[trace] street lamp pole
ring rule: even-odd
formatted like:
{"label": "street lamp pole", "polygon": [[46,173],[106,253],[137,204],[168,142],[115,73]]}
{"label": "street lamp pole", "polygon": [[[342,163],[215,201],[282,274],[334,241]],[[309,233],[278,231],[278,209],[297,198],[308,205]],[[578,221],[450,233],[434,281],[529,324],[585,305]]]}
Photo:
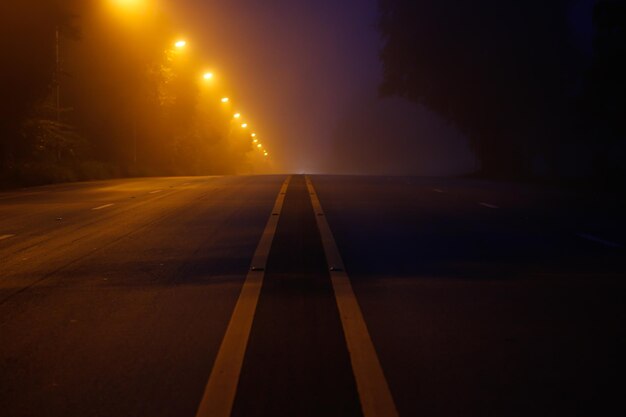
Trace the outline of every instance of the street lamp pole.
{"label": "street lamp pole", "polygon": [[61,117],[61,110],[60,105],[61,97],[60,99],[61,89],[60,85],[61,73],[61,67],[60,44],[60,29],[57,24],[55,31],[55,53],[56,57],[55,80],[55,101],[56,121],[60,123]]}
{"label": "street lamp pole", "polygon": [[133,162],[136,170],[137,166],[137,110],[136,108],[132,111],[134,111],[133,122],[133,133],[132,131],[133,139]]}

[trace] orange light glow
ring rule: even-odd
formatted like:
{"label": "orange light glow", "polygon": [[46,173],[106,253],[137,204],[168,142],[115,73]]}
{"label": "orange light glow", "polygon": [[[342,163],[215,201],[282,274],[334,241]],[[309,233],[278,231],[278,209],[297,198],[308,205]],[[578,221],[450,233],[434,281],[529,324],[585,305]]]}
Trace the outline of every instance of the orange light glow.
{"label": "orange light glow", "polygon": [[111,0],[113,4],[117,5],[117,6],[130,8],[139,6],[143,4],[145,0]]}
{"label": "orange light glow", "polygon": [[240,126],[245,129],[246,128],[248,127],[248,124],[245,123]]}
{"label": "orange light glow", "polygon": [[252,133],[251,136],[251,137],[255,138],[257,136],[256,133]]}
{"label": "orange light glow", "polygon": [[206,80],[211,80],[214,76],[214,74],[210,72],[208,72],[204,74],[203,77]]}
{"label": "orange light glow", "polygon": [[120,19],[135,28],[138,26],[138,21],[141,21],[140,15],[144,13],[148,9],[146,0],[109,0],[108,5],[110,6],[111,12],[115,14],[117,19]]}
{"label": "orange light glow", "polygon": [[231,100],[227,97],[225,97],[221,99],[221,102],[223,103],[227,103]]}
{"label": "orange light glow", "polygon": [[254,139],[253,142],[254,143],[258,143],[258,139]]}
{"label": "orange light glow", "polygon": [[174,44],[176,48],[181,49],[185,47],[186,47],[187,43],[185,40],[179,40]]}
{"label": "orange light glow", "polygon": [[241,114],[239,113],[237,113],[233,116],[235,119],[239,119],[241,116]]}
{"label": "orange light glow", "polygon": [[257,148],[261,149],[259,148],[262,148],[262,144],[258,144],[257,147]]}

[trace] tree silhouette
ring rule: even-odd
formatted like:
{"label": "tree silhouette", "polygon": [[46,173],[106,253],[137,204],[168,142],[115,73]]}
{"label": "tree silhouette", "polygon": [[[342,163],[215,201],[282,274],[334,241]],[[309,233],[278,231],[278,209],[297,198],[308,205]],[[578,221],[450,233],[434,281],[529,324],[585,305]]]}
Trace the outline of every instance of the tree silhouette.
{"label": "tree silhouette", "polygon": [[564,128],[569,111],[569,92],[575,77],[570,67],[574,58],[568,35],[566,15],[568,0],[507,2],[495,0],[478,0],[470,2],[463,0],[379,0],[380,17],[379,27],[384,43],[381,54],[384,71],[384,80],[380,89],[382,96],[398,95],[422,103],[441,114],[469,136],[473,147],[480,159],[483,172],[490,175],[515,176],[528,171],[532,156],[542,152],[548,152],[560,136],[568,135]]}

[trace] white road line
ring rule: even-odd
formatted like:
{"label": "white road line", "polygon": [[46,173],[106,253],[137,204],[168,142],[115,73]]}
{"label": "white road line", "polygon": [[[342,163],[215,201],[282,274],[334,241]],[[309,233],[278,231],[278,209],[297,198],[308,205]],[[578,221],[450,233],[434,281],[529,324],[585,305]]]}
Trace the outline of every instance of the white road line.
{"label": "white road line", "polygon": [[603,239],[595,236],[583,233],[578,233],[577,236],[609,247],[616,248],[624,248],[624,245],[609,241]]}
{"label": "white road line", "polygon": [[440,193],[444,193],[444,191],[440,189],[436,189],[438,188],[432,190],[435,192]]}
{"label": "white road line", "polygon": [[495,205],[483,202],[478,203],[482,206],[493,209],[498,209],[501,208]]}
{"label": "white road line", "polygon": [[108,204],[93,208],[92,211],[94,211],[101,210],[112,206],[115,204],[111,203],[113,204]]}
{"label": "white road line", "polygon": [[[230,417],[234,401],[249,337],[265,274],[265,268],[280,216],[270,215],[263,234],[255,252],[250,270],[246,278],[216,358],[210,376],[197,412],[195,417]],[[291,177],[290,175],[283,184],[276,200],[272,213],[281,213],[286,193]]]}
{"label": "white road line", "polygon": [[[316,215],[316,220],[321,237],[330,273],[331,279],[348,349],[360,399],[364,417],[398,417],[398,413],[386,379],[370,336],[359,305],[353,290],[333,235],[325,215]],[[322,208],[310,178],[306,176],[306,181],[314,211],[323,214]]]}
{"label": "white road line", "polygon": [[156,191],[152,191],[148,194],[154,194],[162,192],[164,190],[154,190]]}
{"label": "white road line", "polygon": [[5,235],[0,235],[0,241],[8,239],[15,236],[16,235],[11,234],[7,234]]}

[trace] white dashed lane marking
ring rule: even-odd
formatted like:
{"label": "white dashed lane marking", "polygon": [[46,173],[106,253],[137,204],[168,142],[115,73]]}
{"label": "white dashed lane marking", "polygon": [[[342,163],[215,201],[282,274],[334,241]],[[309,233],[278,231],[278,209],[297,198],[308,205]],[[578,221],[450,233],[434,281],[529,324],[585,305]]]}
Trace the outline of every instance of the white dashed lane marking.
{"label": "white dashed lane marking", "polygon": [[498,209],[501,208],[495,205],[483,202],[478,203],[482,206],[492,209]]}
{"label": "white dashed lane marking", "polygon": [[149,193],[150,194],[154,194],[162,192],[164,190],[156,190]]}
{"label": "white dashed lane marking", "polygon": [[577,236],[581,237],[581,238],[601,244],[609,247],[622,249],[624,246],[620,244],[613,242],[588,234],[583,233],[579,233]]}
{"label": "white dashed lane marking", "polygon": [[16,235],[11,234],[7,234],[5,235],[0,235],[0,241],[8,239],[15,236]]}
{"label": "white dashed lane marking", "polygon": [[92,211],[94,211],[101,210],[112,206],[115,204],[111,203],[113,204],[108,204],[93,208]]}
{"label": "white dashed lane marking", "polygon": [[437,188],[432,190],[435,192],[440,193],[444,193],[444,191],[440,189]]}

